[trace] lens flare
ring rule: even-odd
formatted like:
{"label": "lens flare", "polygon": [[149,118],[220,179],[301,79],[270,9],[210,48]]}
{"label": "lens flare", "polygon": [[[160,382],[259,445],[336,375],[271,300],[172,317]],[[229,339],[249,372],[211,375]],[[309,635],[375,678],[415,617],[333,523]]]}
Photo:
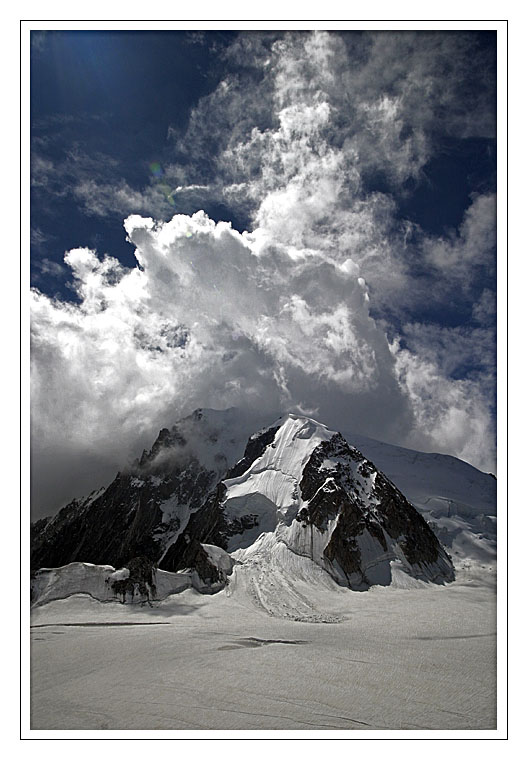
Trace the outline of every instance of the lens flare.
{"label": "lens flare", "polygon": [[159,162],[152,162],[149,166],[151,172],[154,177],[159,178],[163,176],[163,170]]}

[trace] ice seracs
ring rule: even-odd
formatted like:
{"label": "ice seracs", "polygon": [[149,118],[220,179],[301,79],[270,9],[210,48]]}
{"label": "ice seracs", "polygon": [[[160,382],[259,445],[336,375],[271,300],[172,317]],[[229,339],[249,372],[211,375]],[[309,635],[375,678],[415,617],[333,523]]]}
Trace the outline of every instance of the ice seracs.
{"label": "ice seracs", "polygon": [[[234,562],[230,556],[217,547],[204,546],[203,550],[206,554],[211,568],[216,568],[216,574],[203,578],[196,568],[184,570],[175,574],[161,570],[140,558],[136,558],[128,563],[132,568],[126,567],[115,570],[111,565],[97,565],[81,562],[74,562],[58,568],[42,568],[33,574],[31,581],[31,601],[34,606],[41,606],[55,600],[64,599],[80,594],[102,602],[114,601],[145,606],[190,589],[206,594],[214,593],[224,588],[227,576],[231,575]],[[148,568],[146,574],[137,573],[138,565]]]}

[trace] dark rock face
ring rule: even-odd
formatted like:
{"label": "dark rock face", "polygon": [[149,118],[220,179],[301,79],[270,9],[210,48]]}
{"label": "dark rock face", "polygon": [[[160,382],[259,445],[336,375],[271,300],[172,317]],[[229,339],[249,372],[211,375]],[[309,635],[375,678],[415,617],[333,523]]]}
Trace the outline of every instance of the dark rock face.
{"label": "dark rock face", "polygon": [[125,603],[128,596],[133,603],[135,595],[149,602],[156,597],[155,572],[155,566],[151,559],[144,557],[133,557],[126,565],[129,571],[129,577],[111,582],[112,590],[121,597],[122,603]]}
{"label": "dark rock face", "polygon": [[227,519],[222,504],[226,489],[224,485],[220,483],[206,501],[202,508],[192,514],[185,529],[168,549],[159,564],[160,569],[172,572],[195,566],[189,563],[187,547],[196,542],[200,544],[212,544],[227,551],[229,538],[234,535],[243,533],[258,524],[258,519],[256,515],[244,515],[239,518]]}
{"label": "dark rock face", "polygon": [[[40,521],[32,527],[31,571],[43,567],[57,567],[76,561],[123,566],[131,557],[142,556],[158,561],[171,536],[181,528],[181,519],[188,519],[188,514],[199,508],[226,468],[226,461],[219,461],[215,470],[205,468],[185,447],[185,440],[176,429],[161,431],[150,452],[144,452],[140,460],[127,472],[119,473],[111,484],[102,493],[94,494],[82,500],[74,500],[51,519]],[[171,506],[170,511],[162,509],[168,502]]]}
{"label": "dark rock face", "polygon": [[178,570],[187,568],[194,569],[205,584],[210,586],[222,582],[224,579],[218,567],[212,563],[207,553],[200,542],[195,539],[188,538],[183,544],[178,556]]}
{"label": "dark rock face", "polygon": [[216,545],[223,549],[227,549],[227,538],[228,530],[221,504],[226,491],[224,484],[220,482],[215,490],[210,494],[201,508],[191,515],[186,527],[176,540],[167,550],[159,565],[160,569],[173,572],[192,566],[189,562],[188,547],[196,544],[206,543]]}
{"label": "dark rock face", "polygon": [[[305,524],[313,524],[321,531],[325,530],[330,520],[338,519],[324,552],[325,557],[341,569],[352,587],[361,588],[371,586],[360,546],[361,537],[368,535],[379,544],[379,554],[386,553],[396,556],[395,545],[401,551],[409,565],[416,568],[416,575],[430,576],[434,574],[432,567],[437,567],[437,576],[444,580],[453,580],[454,573],[451,561],[425,520],[394,485],[340,435],[336,434],[332,439],[319,445],[314,451],[305,467],[300,485],[303,500],[309,502],[296,517]],[[327,461],[333,462],[331,469],[323,465]]]}
{"label": "dark rock face", "polygon": [[[238,519],[228,520],[224,512],[222,505],[226,492],[226,487],[221,481],[208,497],[199,511],[191,515],[186,528],[180,535],[174,544],[170,546],[160,564],[161,569],[174,572],[189,566],[186,562],[186,547],[189,541],[194,542],[212,544],[226,550],[230,536],[241,533],[257,524],[257,518],[253,515],[245,515]],[[267,446],[272,444],[279,427],[270,427],[251,437],[246,446],[243,458],[226,472],[224,480],[239,477],[263,454]]]}

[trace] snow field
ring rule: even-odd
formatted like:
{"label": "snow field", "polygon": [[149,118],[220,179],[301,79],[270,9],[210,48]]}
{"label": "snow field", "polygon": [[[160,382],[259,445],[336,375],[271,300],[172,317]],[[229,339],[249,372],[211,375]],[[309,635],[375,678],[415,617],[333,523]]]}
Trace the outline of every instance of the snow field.
{"label": "snow field", "polygon": [[32,729],[188,729],[263,730],[488,729],[495,728],[495,600],[493,588],[459,582],[443,587],[422,584],[409,590],[377,587],[363,593],[318,584],[316,594],[308,596],[312,614],[340,619],[341,623],[316,625],[271,615],[262,607],[255,607],[244,584],[246,577],[236,573],[232,586],[212,597],[203,597],[191,588],[154,605],[153,609],[95,601],[89,597],[75,596],[36,608],[33,613],[32,644]]}

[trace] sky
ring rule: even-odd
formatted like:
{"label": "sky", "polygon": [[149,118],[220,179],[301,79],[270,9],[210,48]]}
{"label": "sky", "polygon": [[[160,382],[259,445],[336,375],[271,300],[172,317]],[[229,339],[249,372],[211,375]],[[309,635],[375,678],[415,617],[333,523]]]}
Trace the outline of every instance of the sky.
{"label": "sky", "polygon": [[329,425],[412,448],[455,455],[486,471],[496,471],[496,36],[494,32],[33,32],[31,40],[31,259],[32,508],[35,517],[54,512],[67,501],[105,483],[153,442],[158,431],[198,407],[248,407],[274,418],[286,410],[308,414]]}

